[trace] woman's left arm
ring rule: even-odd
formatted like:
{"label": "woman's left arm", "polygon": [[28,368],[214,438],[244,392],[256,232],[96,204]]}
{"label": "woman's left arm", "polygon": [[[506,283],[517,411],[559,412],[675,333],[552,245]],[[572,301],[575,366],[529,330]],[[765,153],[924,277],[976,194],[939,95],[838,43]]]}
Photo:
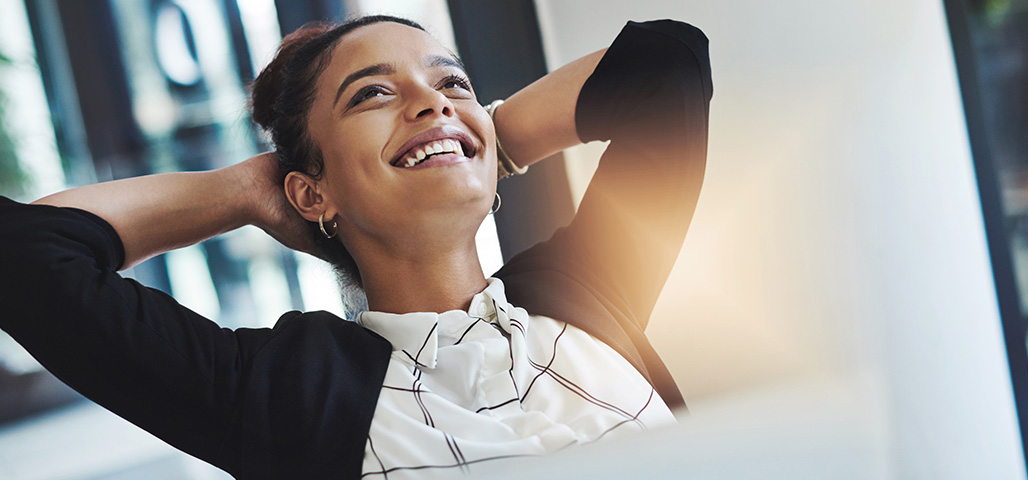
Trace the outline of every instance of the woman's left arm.
{"label": "woman's left arm", "polygon": [[[503,280],[508,297],[532,313],[561,319],[582,328],[620,352],[648,378],[669,406],[685,405],[673,380],[643,334],[654,306],[680,250],[698,200],[706,162],[707,132],[712,86],[707,37],[698,29],[685,23],[663,20],[643,23],[629,22],[600,59],[586,57],[563,73],[555,72],[511,98],[535,92],[539,99],[534,113],[527,107],[497,109],[501,141],[507,150],[515,149],[516,129],[505,122],[518,114],[521,132],[535,129],[549,149],[574,136],[576,141],[610,140],[571,225],[556,232],[553,237],[511,258],[495,276]],[[532,153],[526,145],[526,159],[551,152]],[[516,163],[522,161],[515,153],[510,153]],[[531,97],[521,104],[532,105]],[[560,94],[549,88],[564,89]]]}
{"label": "woman's left arm", "polygon": [[628,323],[644,328],[683,242],[697,202],[706,161],[707,132],[712,86],[707,38],[699,29],[681,22],[664,20],[640,23],[629,22],[607,50],[592,54],[555,71],[517,93],[495,111],[499,140],[517,165],[521,167],[577,142],[597,140],[610,141],[572,223],[547,242],[511,259],[497,276],[540,271],[557,272],[592,290],[595,296],[611,303],[607,309],[624,315]]}
{"label": "woman's left arm", "polygon": [[525,167],[567,148],[582,143],[576,131],[575,116],[576,104],[580,90],[604,54],[605,49],[582,57],[548,74],[512,95],[493,113],[497,136],[505,150],[519,167]]}

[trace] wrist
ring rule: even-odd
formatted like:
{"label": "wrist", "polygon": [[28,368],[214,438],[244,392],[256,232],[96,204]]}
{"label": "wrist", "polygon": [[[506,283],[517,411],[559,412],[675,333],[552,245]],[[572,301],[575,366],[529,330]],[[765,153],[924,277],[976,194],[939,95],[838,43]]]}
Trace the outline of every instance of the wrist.
{"label": "wrist", "polygon": [[214,188],[222,189],[225,195],[224,203],[229,209],[237,224],[232,227],[236,228],[246,225],[254,225],[263,228],[267,223],[266,207],[262,204],[267,202],[267,184],[271,183],[269,179],[262,179],[264,168],[259,155],[233,165],[211,172],[218,177]]}
{"label": "wrist", "polygon": [[527,172],[529,165],[520,166],[514,161],[504,147],[501,138],[500,130],[496,118],[497,112],[499,108],[505,101],[501,99],[497,99],[484,107],[493,121],[495,131],[498,167],[498,179],[502,179],[514,175],[521,175]]}

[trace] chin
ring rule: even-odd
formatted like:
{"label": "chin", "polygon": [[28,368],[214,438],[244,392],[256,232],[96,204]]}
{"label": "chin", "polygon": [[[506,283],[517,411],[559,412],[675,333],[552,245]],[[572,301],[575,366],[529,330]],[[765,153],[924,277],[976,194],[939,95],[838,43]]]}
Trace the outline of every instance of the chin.
{"label": "chin", "polygon": [[460,201],[472,201],[476,199],[489,199],[493,198],[496,187],[495,172],[488,177],[477,171],[470,172],[463,174],[447,175],[434,179],[433,185],[438,195]]}

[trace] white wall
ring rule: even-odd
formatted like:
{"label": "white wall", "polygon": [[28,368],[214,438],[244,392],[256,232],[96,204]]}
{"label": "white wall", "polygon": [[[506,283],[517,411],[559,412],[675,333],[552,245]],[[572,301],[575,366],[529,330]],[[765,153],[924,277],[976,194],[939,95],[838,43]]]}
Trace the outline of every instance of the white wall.
{"label": "white wall", "polygon": [[[696,215],[676,268],[652,319],[649,336],[670,366],[698,422],[740,402],[759,410],[763,396],[749,393],[773,390],[781,385],[848,384],[867,420],[876,424],[888,476],[895,478],[1025,478],[1024,465],[980,210],[942,2],[923,0],[791,0],[787,2],[671,0],[599,1],[537,0],[550,68],[609,44],[626,19],[677,18],[701,27],[710,38],[714,81],[707,176]],[[578,159],[569,167],[577,190],[591,172],[589,160]]]}

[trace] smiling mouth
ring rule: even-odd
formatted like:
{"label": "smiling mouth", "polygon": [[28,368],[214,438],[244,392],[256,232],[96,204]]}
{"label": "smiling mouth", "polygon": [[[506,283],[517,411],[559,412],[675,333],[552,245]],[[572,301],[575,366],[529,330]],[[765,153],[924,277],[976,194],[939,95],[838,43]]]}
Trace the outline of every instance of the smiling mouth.
{"label": "smiling mouth", "polygon": [[444,139],[423,145],[412,150],[405,156],[401,157],[394,166],[398,166],[406,168],[412,167],[436,155],[449,154],[455,154],[459,156],[464,156],[464,150],[459,141],[447,139]]}
{"label": "smiling mouth", "polygon": [[460,157],[473,158],[477,152],[475,145],[470,136],[458,127],[450,126],[443,126],[430,129],[416,135],[405,143],[390,163],[393,167],[402,168],[408,168],[416,166],[432,157],[447,155],[455,155]]}

